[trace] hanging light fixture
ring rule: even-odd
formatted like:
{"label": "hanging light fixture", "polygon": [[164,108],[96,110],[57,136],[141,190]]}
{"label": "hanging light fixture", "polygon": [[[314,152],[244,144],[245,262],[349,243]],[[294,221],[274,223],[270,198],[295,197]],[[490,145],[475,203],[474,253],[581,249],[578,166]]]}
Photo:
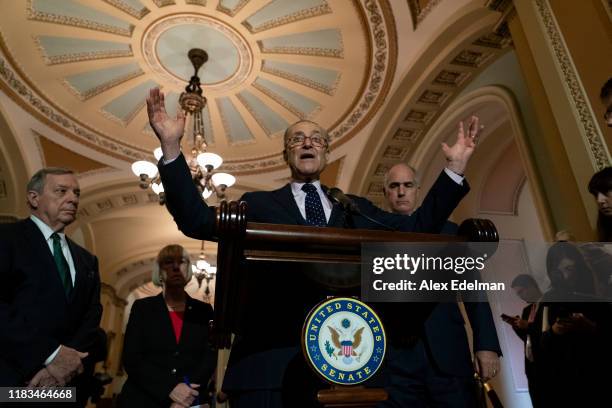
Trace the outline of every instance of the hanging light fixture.
{"label": "hanging light fixture", "polygon": [[204,299],[210,303],[211,299],[210,292],[210,282],[215,278],[217,270],[216,266],[212,266],[207,260],[207,258],[204,252],[204,241],[202,241],[201,246],[201,250],[198,259],[195,263],[191,265],[193,275],[196,279],[198,283],[198,287],[201,288],[202,282],[206,279],[206,286],[204,292]]}
{"label": "hanging light fixture", "polygon": [[[201,67],[208,59],[207,52],[201,49],[195,48],[188,51],[188,56],[194,68],[195,72],[185,90],[179,97],[179,105],[191,119],[192,129],[191,148],[190,155],[185,155],[194,182],[203,199],[207,200],[214,192],[217,199],[222,200],[226,199],[226,190],[235,183],[235,177],[227,173],[214,172],[224,162],[220,155],[207,151],[207,145],[205,136],[202,112],[206,105],[207,101],[203,94],[198,72]],[[165,202],[164,189],[158,174],[156,165],[147,161],[138,161],[132,164],[132,170],[140,179],[140,187],[144,189],[150,187],[159,197],[159,201],[162,206]],[[159,146],[153,153],[158,162],[163,154]]]}

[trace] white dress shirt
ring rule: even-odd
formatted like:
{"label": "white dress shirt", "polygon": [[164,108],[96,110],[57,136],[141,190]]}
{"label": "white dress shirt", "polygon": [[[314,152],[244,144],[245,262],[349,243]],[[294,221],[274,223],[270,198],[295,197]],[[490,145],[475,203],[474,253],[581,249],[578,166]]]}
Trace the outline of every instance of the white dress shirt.
{"label": "white dress shirt", "polygon": [[[74,286],[76,272],[73,259],[71,255],[67,241],[64,233],[58,232],[61,244],[62,252],[67,262],[69,267],[71,280]],[[30,218],[40,230],[43,235],[53,257],[53,240],[50,236],[55,232],[49,226],[37,217],[30,214]],[[59,351],[61,346],[59,346],[45,361],[45,366],[51,363]]]}
{"label": "white dress shirt", "polygon": [[[290,183],[294,199],[298,207],[303,218],[306,219],[306,211],[305,206],[306,192],[302,191],[302,187],[307,183],[294,181]],[[322,189],[321,184],[319,180],[316,180],[311,183],[316,189],[321,200],[327,223],[329,220],[331,215],[332,209],[333,204],[325,193]]]}
{"label": "white dress shirt", "polygon": [[[74,264],[64,232],[57,232],[60,237],[62,252],[68,264],[70,272],[70,276],[74,287],[75,277],[76,272]],[[51,253],[53,256],[53,240],[50,236],[55,232],[50,227],[41,220],[34,215],[30,215],[30,219],[35,223],[42,233],[48,246]]]}

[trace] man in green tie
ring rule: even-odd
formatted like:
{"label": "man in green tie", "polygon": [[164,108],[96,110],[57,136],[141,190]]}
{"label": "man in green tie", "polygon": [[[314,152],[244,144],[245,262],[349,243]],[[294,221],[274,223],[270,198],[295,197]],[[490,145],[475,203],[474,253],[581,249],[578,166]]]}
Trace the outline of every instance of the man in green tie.
{"label": "man in green tie", "polygon": [[[12,224],[0,225],[0,280],[0,319],[2,326],[0,333],[0,386],[77,386],[77,400],[85,398],[85,388],[79,389],[84,371],[92,370],[94,361],[99,361],[104,342],[99,327],[102,310],[100,302],[100,282],[97,258],[68,238],[64,232],[65,227],[75,221],[80,197],[80,189],[76,176],[71,170],[60,168],[46,168],[37,172],[27,185],[27,200],[30,211],[30,217]],[[84,406],[84,400],[76,405]]]}

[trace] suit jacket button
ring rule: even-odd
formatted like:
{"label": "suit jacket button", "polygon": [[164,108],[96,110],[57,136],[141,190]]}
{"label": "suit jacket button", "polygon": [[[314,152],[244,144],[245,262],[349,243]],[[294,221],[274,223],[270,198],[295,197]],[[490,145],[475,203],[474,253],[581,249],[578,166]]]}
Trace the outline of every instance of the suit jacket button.
{"label": "suit jacket button", "polygon": [[171,371],[172,374],[176,374],[177,371],[176,368],[173,368]]}

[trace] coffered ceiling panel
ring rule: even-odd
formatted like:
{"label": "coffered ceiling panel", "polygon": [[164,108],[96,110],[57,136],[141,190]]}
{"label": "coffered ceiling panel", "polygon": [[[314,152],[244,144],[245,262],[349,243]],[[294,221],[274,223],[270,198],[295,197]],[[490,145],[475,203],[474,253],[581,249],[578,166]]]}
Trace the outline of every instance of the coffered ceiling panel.
{"label": "coffered ceiling panel", "polygon": [[387,1],[307,0],[25,0],[4,2],[0,22],[0,75],[10,96],[36,117],[75,140],[111,156],[125,160],[150,159],[157,142],[148,124],[144,104],[149,89],[158,85],[165,93],[169,112],[174,115],[178,106],[177,99],[194,72],[186,53],[193,48],[203,48],[210,57],[199,73],[208,102],[204,115],[207,143],[225,158],[224,169],[237,175],[275,170],[283,166],[281,134],[287,125],[301,118],[315,120],[330,130],[333,143],[342,143],[352,138],[381,106],[394,75],[397,59],[394,17]]}

